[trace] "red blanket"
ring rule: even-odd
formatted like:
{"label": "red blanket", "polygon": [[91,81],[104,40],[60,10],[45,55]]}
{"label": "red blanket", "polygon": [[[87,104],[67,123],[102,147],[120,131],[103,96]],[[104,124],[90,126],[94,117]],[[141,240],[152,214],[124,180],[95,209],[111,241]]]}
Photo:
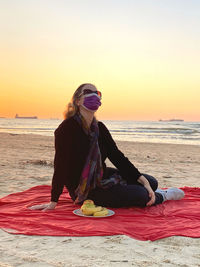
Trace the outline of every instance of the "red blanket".
{"label": "red blanket", "polygon": [[46,212],[27,209],[31,206],[48,202],[50,197],[50,186],[44,185],[31,188],[23,192],[8,195],[0,200],[0,228],[10,233],[32,235],[65,236],[94,236],[117,235],[127,235],[136,239],[143,240],[155,240],[166,237],[175,235],[193,237],[200,237],[200,188],[194,188],[186,187],[182,188],[185,192],[185,198],[178,201],[167,201],[160,205],[142,208],[125,208],[113,209],[116,215],[105,218],[92,218],[80,217],[73,214],[73,210],[79,208],[79,206],[75,206],[66,191],[64,191],[55,210]]}

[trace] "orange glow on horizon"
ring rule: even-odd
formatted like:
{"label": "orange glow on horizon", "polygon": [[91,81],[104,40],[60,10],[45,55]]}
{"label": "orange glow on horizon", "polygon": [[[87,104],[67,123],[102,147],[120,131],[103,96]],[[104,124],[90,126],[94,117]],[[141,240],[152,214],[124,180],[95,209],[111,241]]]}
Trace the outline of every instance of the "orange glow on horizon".
{"label": "orange glow on horizon", "polygon": [[153,120],[179,118],[188,121],[200,121],[200,110],[199,106],[200,92],[200,78],[199,27],[200,23],[199,16],[196,11],[200,7],[198,3],[182,3],[182,11],[190,9],[190,17],[186,11],[181,13],[175,4],[170,3],[158,5],[152,1],[147,2],[148,8],[144,8],[142,1],[137,3],[125,0],[121,3],[100,3],[84,4],[80,1],[79,5],[73,2],[69,3],[51,1],[47,4],[23,0],[19,3],[14,3],[11,7],[5,0],[3,12],[0,19],[4,27],[1,35],[5,42],[0,42],[0,69],[1,73],[0,86],[0,117],[8,117],[13,118],[17,112],[21,116],[37,116],[41,118],[63,118],[63,113],[74,92],[79,85],[86,82],[94,83],[103,94],[102,105],[97,113],[98,119],[133,120]]}

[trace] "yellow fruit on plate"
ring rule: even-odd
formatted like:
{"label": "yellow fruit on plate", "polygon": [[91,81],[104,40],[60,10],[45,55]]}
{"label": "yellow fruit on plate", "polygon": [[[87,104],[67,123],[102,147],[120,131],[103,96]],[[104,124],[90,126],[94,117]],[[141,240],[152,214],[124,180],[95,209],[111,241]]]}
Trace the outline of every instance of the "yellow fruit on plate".
{"label": "yellow fruit on plate", "polygon": [[97,217],[100,216],[104,216],[108,215],[109,212],[107,208],[102,208],[102,210],[101,211],[97,211],[92,215]]}
{"label": "yellow fruit on plate", "polygon": [[97,217],[100,216],[104,216],[108,215],[109,211],[108,209],[100,206],[97,206],[95,205],[93,200],[88,199],[84,201],[80,209],[82,213],[83,214],[87,216],[93,216]]}
{"label": "yellow fruit on plate", "polygon": [[84,204],[83,202],[83,204],[80,209],[82,210],[80,211],[82,211],[89,208],[93,208],[96,206],[94,204],[88,203]]}
{"label": "yellow fruit on plate", "polygon": [[84,201],[83,204],[94,204],[94,201],[89,199],[88,199]]}
{"label": "yellow fruit on plate", "polygon": [[94,213],[102,210],[102,207],[100,206],[96,206],[93,204],[84,204],[81,206],[81,210],[84,215],[90,216],[94,214]]}

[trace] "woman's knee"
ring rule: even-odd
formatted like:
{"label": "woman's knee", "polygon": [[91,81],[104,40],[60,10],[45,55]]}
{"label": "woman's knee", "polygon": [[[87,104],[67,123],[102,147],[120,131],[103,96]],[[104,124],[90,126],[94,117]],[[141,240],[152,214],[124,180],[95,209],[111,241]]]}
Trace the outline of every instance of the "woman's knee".
{"label": "woman's knee", "polygon": [[153,176],[146,174],[142,174],[149,182],[151,187],[153,190],[154,192],[158,187],[158,182]]}

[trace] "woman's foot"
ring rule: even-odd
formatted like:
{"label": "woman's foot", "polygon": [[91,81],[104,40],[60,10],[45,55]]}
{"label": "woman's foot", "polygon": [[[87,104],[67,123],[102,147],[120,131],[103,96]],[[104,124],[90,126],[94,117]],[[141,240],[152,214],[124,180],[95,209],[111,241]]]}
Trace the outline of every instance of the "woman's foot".
{"label": "woman's foot", "polygon": [[170,188],[165,190],[159,189],[158,189],[154,192],[157,192],[161,194],[162,194],[164,201],[169,200],[178,200],[182,199],[185,195],[184,191],[178,188]]}

